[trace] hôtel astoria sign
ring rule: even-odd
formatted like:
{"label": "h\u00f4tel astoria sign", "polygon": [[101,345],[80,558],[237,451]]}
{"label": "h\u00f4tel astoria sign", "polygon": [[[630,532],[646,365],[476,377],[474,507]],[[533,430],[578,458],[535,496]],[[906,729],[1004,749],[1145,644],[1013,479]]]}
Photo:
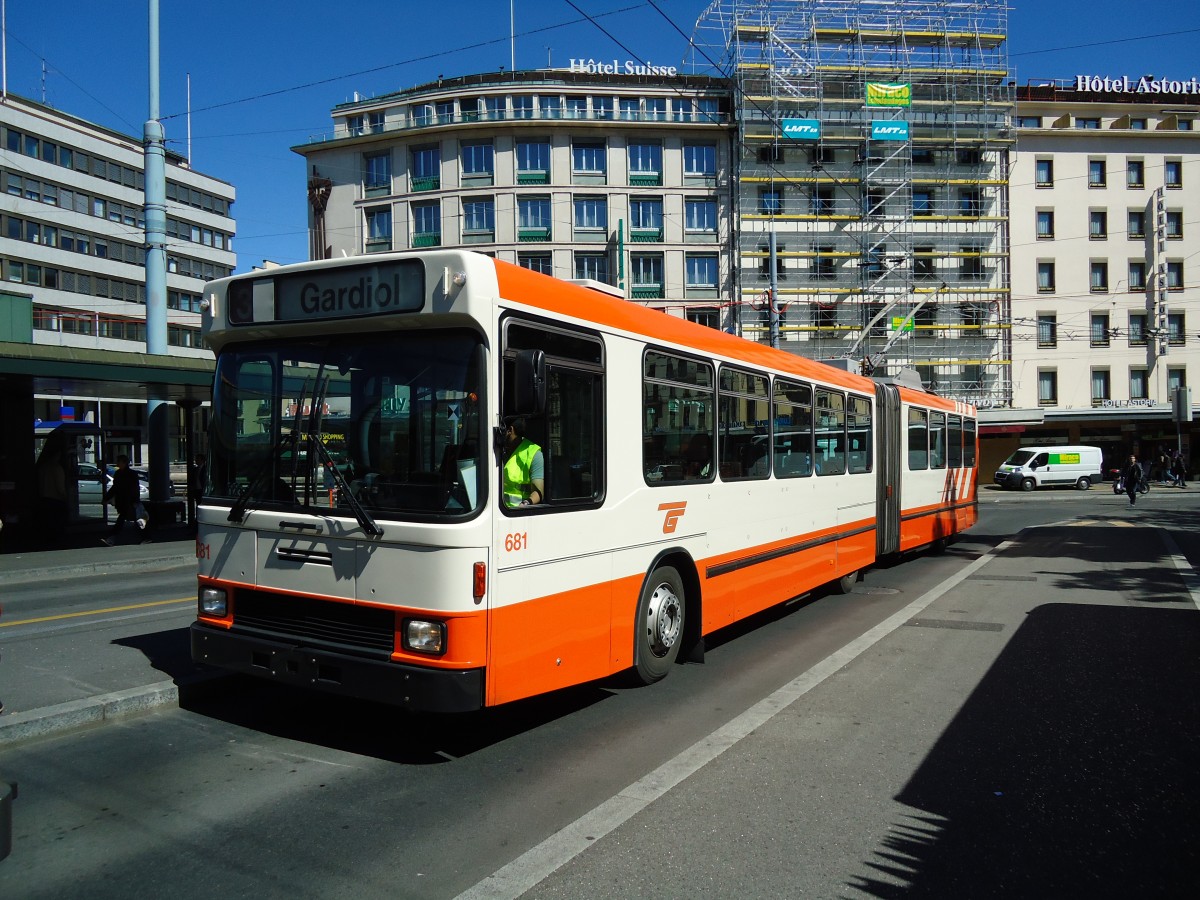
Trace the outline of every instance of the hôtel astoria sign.
{"label": "h\u00f4tel astoria sign", "polygon": [[1144,76],[1135,80],[1125,76],[1115,78],[1080,74],[1075,76],[1075,90],[1081,92],[1102,93],[1121,93],[1141,95],[1191,96],[1200,96],[1200,81],[1195,77],[1185,80],[1157,79],[1153,76]]}

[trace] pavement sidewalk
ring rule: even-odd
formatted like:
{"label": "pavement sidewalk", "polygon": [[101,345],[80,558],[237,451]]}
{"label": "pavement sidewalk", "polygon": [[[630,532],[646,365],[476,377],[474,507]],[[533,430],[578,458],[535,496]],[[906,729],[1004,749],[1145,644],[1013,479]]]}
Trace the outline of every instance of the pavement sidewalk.
{"label": "pavement sidewalk", "polygon": [[194,538],[189,525],[164,526],[148,535],[148,543],[141,543],[132,528],[128,528],[114,546],[106,546],[101,541],[107,531],[95,530],[70,535],[64,546],[52,549],[21,550],[0,553],[0,585],[26,584],[46,579],[79,577],[120,572],[143,572],[180,566],[195,559]]}

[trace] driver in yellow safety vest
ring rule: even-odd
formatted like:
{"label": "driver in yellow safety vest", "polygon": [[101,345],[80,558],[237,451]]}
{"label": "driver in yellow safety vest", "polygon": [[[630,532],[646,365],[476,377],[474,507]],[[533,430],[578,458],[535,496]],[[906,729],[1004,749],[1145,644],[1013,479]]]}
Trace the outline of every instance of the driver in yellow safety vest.
{"label": "driver in yellow safety vest", "polygon": [[505,447],[506,459],[503,470],[503,496],[505,505],[510,507],[534,505],[544,501],[544,461],[541,447],[525,438],[525,420],[515,419],[508,424],[505,434]]}

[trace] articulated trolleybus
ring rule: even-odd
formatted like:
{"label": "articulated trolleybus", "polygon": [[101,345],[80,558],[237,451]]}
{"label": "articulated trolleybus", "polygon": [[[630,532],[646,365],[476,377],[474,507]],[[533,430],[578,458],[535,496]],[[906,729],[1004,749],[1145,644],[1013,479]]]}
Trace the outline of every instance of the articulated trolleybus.
{"label": "articulated trolleybus", "polygon": [[475,253],[446,249],[314,262],[221,279],[206,288],[204,327],[216,359],[207,489],[199,509],[198,617],[190,632],[194,660],[271,679],[428,711],[466,711],[505,703],[628,670],[646,684],[662,679],[678,659],[700,659],[705,635],[824,584],[848,591],[859,573],[878,559],[945,541],[977,520],[976,420],[973,408],[914,389],[864,378]]}

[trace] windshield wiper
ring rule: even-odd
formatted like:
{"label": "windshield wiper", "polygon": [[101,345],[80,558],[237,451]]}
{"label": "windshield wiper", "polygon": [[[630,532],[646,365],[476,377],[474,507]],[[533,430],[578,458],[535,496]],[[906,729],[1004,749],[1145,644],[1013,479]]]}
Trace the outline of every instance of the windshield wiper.
{"label": "windshield wiper", "polygon": [[289,442],[292,446],[293,458],[293,486],[295,482],[296,466],[300,445],[298,439],[305,396],[308,390],[307,378],[296,403],[297,409],[293,429],[290,434],[281,434],[269,450],[262,463],[249,480],[231,508],[227,521],[242,523],[249,507],[250,501],[278,460],[282,451]]}
{"label": "windshield wiper", "polygon": [[340,494],[346,501],[359,524],[371,536],[381,536],[384,532],[354,494],[352,487],[338,467],[332,455],[321,439],[320,433],[309,434],[310,444],[321,458],[327,470],[332,469],[334,479],[338,483]]}

